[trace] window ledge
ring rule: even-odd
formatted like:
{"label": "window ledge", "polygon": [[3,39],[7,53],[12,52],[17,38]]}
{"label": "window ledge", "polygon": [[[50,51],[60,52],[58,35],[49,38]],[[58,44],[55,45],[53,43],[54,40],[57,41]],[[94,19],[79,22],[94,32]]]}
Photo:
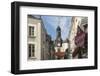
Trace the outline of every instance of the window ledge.
{"label": "window ledge", "polygon": [[30,60],[36,59],[36,57],[29,57],[31,58],[27,58]]}
{"label": "window ledge", "polygon": [[36,38],[36,36],[27,36],[30,38]]}

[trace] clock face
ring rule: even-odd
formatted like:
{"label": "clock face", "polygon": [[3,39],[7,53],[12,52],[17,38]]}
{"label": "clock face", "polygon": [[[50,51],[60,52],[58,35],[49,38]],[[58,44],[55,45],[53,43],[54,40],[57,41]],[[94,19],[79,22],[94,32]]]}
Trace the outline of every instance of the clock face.
{"label": "clock face", "polygon": [[58,41],[61,41],[60,37],[59,39],[58,37]]}
{"label": "clock face", "polygon": [[60,43],[56,44],[59,46],[60,46]]}

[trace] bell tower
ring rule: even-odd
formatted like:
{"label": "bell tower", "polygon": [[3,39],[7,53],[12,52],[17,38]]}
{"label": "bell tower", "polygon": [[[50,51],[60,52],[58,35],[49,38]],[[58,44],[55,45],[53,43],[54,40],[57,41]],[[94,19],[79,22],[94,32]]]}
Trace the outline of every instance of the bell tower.
{"label": "bell tower", "polygon": [[56,30],[56,36],[55,45],[58,47],[62,47],[62,43],[61,32],[61,28],[58,26]]}

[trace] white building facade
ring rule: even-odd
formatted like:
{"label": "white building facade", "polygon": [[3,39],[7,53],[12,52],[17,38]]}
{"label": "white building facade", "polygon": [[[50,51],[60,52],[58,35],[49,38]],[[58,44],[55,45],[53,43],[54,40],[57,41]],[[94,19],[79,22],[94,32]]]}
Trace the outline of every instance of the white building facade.
{"label": "white building facade", "polygon": [[75,38],[77,31],[77,27],[80,26],[81,22],[81,17],[72,17],[72,22],[70,23],[72,23],[69,35],[69,39],[68,37],[69,41],[69,48],[70,56],[69,54],[70,57],[68,58],[72,59],[73,58],[72,55],[76,47],[75,42]]}
{"label": "white building facade", "polygon": [[48,47],[45,45],[47,45],[46,40],[46,34],[47,34],[42,21],[40,18],[36,18],[31,15],[28,15],[28,19],[27,17],[28,21],[27,24],[28,22],[27,26],[28,24],[27,28],[28,32],[27,30],[27,42],[28,48],[27,46],[28,54],[28,59],[31,60],[44,60],[48,59],[48,54],[47,56],[48,52]]}
{"label": "white building facade", "polygon": [[74,51],[75,53],[75,49],[78,50],[76,49],[77,47],[75,44],[75,38],[77,34],[78,26],[83,32],[84,30],[84,29],[83,25],[88,24],[88,22],[87,17],[72,17],[72,21],[71,24],[72,22],[71,29],[69,35],[69,44],[70,58],[77,58],[78,58],[78,54],[74,57],[73,56]]}

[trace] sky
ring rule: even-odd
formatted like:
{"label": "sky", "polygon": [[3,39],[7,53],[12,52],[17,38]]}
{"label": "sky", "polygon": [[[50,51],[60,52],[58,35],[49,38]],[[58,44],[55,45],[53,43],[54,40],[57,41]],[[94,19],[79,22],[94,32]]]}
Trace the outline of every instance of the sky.
{"label": "sky", "polygon": [[71,18],[73,17],[65,16],[53,16],[47,15],[49,16],[41,16],[42,19],[47,32],[52,38],[52,40],[55,40],[56,38],[56,29],[59,25],[61,29],[61,36],[63,40],[67,39],[68,37],[69,32],[71,25]]}

